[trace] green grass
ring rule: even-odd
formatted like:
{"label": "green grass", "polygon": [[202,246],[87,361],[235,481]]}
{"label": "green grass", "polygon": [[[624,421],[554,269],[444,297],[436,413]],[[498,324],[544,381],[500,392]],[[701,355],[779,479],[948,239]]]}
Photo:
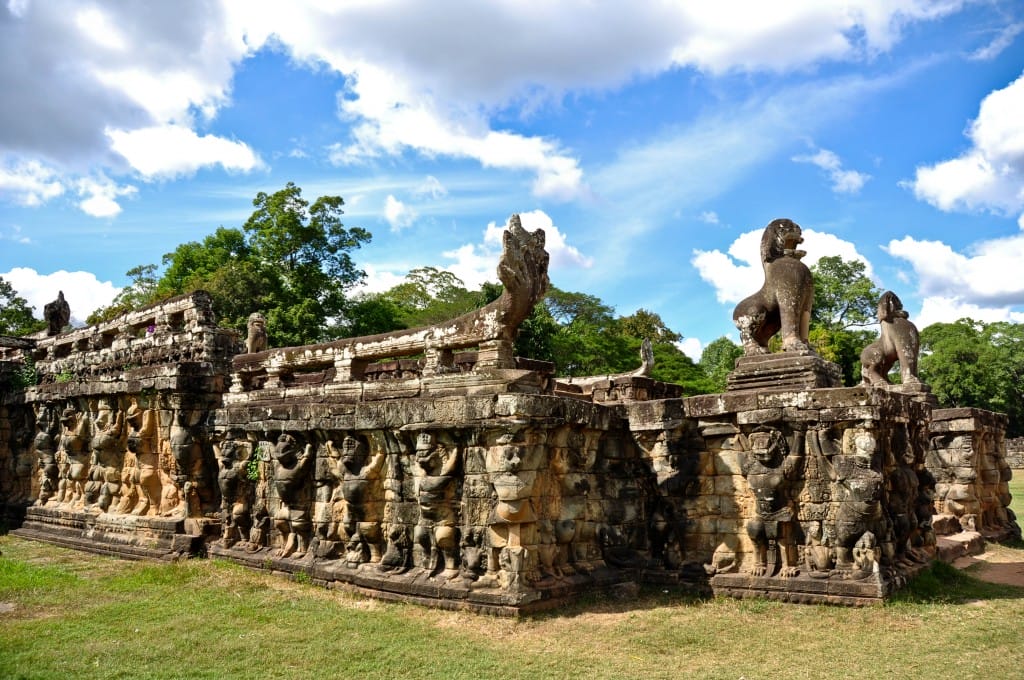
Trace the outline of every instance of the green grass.
{"label": "green grass", "polygon": [[1009,484],[1012,499],[1010,507],[1017,516],[1019,524],[1024,523],[1024,470],[1013,470],[1014,475]]}
{"label": "green grass", "polygon": [[250,571],[219,560],[194,560],[179,564],[148,564],[89,555],[7,536],[0,539],[0,677],[7,678],[514,678],[739,677],[831,678],[859,675],[874,677],[1019,677],[1024,660],[1018,624],[1024,611],[1024,589],[991,585],[940,564],[886,605],[860,609],[791,605],[759,600],[699,599],[674,590],[646,589],[637,600],[622,602],[592,597],[556,613],[515,620],[384,603]]}

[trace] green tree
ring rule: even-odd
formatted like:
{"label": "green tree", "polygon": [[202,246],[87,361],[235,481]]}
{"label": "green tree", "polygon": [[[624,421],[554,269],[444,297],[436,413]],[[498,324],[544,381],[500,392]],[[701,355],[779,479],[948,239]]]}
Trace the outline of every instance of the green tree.
{"label": "green tree", "polygon": [[727,386],[727,374],[735,369],[735,360],[743,355],[743,348],[724,336],[722,336],[707,345],[702,352],[699,364],[710,383],[710,392],[724,392]]}
{"label": "green tree", "polygon": [[466,289],[462,280],[452,273],[431,266],[411,270],[403,282],[383,293],[382,297],[387,299],[397,307],[403,326],[408,328],[436,324],[474,310],[484,305],[488,301],[480,290],[475,292]]}
{"label": "green tree", "polygon": [[1006,413],[1009,418],[1008,435],[1013,436],[1024,436],[1024,325],[1001,322],[987,324],[970,319],[961,319],[952,323],[938,323],[921,330],[921,357],[919,371],[921,378],[927,382],[943,406],[954,407],[975,407]]}
{"label": "green tree", "polygon": [[356,267],[350,252],[370,240],[372,234],[360,228],[345,229],[341,221],[343,199],[339,196],[321,196],[311,205],[302,197],[300,188],[290,181],[283,189],[272,194],[259,192],[253,202],[255,210],[243,227],[254,258],[261,268],[272,268],[280,278],[280,287],[273,291],[267,307],[262,310],[267,319],[268,336],[273,345],[300,345],[324,339],[329,320],[342,315],[345,305],[345,291],[364,278],[365,273]]}
{"label": "green tree", "polygon": [[32,307],[28,305],[27,300],[19,295],[10,283],[0,276],[0,335],[19,336],[30,334],[46,327],[45,321],[34,318]]}
{"label": "green tree", "polygon": [[811,322],[810,343],[822,357],[839,365],[842,369],[844,385],[854,385],[860,381],[860,350],[874,339],[874,333],[862,329],[876,322],[876,307],[882,292],[865,273],[866,267],[864,262],[857,260],[846,261],[837,255],[822,258],[811,267],[815,288]]}
{"label": "green tree", "polygon": [[130,283],[119,291],[110,305],[98,309],[92,312],[86,320],[89,325],[104,322],[120,315],[156,302],[161,297],[158,291],[158,280],[156,276],[157,265],[152,264],[138,265],[125,273],[130,279]]}

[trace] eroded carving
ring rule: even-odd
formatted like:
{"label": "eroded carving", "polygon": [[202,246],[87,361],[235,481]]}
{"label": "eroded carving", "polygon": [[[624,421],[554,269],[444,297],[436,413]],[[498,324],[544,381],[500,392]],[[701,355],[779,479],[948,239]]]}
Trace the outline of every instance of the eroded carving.
{"label": "eroded carving", "polygon": [[917,367],[919,347],[919,335],[916,326],[912,323],[899,298],[891,291],[886,291],[881,297],[878,304],[877,316],[881,330],[880,338],[865,347],[861,354],[862,375],[864,383],[872,385],[891,385],[888,374],[896,362],[900,363],[901,383],[907,385],[920,383],[917,373]]}
{"label": "eroded carving", "polygon": [[781,431],[771,427],[753,431],[747,438],[747,449],[741,453],[740,465],[755,500],[755,516],[747,521],[747,531],[756,548],[754,562],[749,571],[754,576],[772,575],[777,555],[781,564],[779,575],[785,578],[799,575],[795,528],[796,510],[792,484],[801,476],[803,459],[802,443],[791,450]]}

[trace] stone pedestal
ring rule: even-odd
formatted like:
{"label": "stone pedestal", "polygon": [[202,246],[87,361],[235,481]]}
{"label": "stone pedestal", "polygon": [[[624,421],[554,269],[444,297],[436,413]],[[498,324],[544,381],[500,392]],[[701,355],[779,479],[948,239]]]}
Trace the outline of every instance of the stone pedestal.
{"label": "stone pedestal", "polygon": [[735,369],[727,377],[727,391],[777,389],[785,389],[792,390],[837,387],[842,385],[841,370],[839,366],[823,359],[813,352],[782,352],[770,354],[745,356],[737,359]]}
{"label": "stone pedestal", "polygon": [[110,515],[57,507],[28,507],[22,527],[11,532],[22,537],[95,553],[131,559],[155,559],[172,560],[197,554],[202,550],[203,533],[217,534],[216,526],[204,526],[215,520],[191,520],[159,517],[144,517],[129,515]]}

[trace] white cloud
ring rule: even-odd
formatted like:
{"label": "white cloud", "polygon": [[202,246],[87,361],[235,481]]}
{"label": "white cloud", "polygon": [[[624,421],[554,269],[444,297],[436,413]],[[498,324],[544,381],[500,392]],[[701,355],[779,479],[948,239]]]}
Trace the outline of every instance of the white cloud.
{"label": "white cloud", "polygon": [[699,339],[695,338],[685,337],[682,341],[675,343],[678,349],[695,362],[700,360],[704,348],[704,344]]}
{"label": "white cloud", "polygon": [[20,244],[27,245],[33,243],[33,240],[28,236],[24,234],[21,226],[16,224],[8,226],[9,233],[0,235],[0,239],[13,241]]}
{"label": "white cloud", "polygon": [[[933,299],[932,305],[936,308],[948,309],[952,308],[1002,310],[997,313],[1005,314],[1008,307],[1024,305],[1024,280],[1020,275],[1021,264],[1024,260],[1024,235],[1016,235],[974,244],[966,254],[956,252],[948,245],[939,241],[919,240],[909,236],[899,240],[892,240],[885,249],[890,255],[910,262],[917,279],[918,292],[922,298]],[[983,313],[977,312],[979,319]]]}
{"label": "white cloud", "polygon": [[977,61],[984,61],[994,59],[1012,44],[1017,35],[1024,32],[1024,22],[1017,22],[1009,25],[1000,30],[990,43],[972,53],[968,58]]}
{"label": "white cloud", "polygon": [[[83,175],[119,171],[109,153],[112,147],[145,177],[173,177],[213,165],[246,172],[260,167],[256,153],[243,142],[199,134],[195,118],[211,119],[231,101],[231,84],[239,62],[263,48],[288,50],[297,62],[342,73],[348,84],[338,98],[339,112],[351,126],[351,136],[337,144],[336,160],[408,153],[473,159],[485,167],[530,173],[535,195],[558,201],[588,195],[579,156],[557,139],[522,133],[494,123],[495,112],[527,112],[568,93],[616,88],[634,79],[688,66],[709,72],[801,69],[825,60],[862,60],[893,47],[906,25],[935,19],[960,10],[959,0],[853,0],[839,4],[805,0],[769,5],[755,0],[740,3],[593,3],[583,0],[543,4],[391,1],[345,3],[181,0],[171,3],[82,4],[73,0],[8,1],[9,20],[0,23],[0,91],[19,93],[0,107],[0,153],[15,153],[19,161],[47,159],[52,166],[86,168]],[[54,195],[36,193],[35,200],[47,201]]]}
{"label": "white cloud", "polygon": [[1024,313],[1014,310],[1009,306],[997,307],[987,307],[964,302],[960,299],[943,297],[928,297],[923,299],[920,313],[910,318],[920,330],[934,323],[951,323],[962,318],[969,318],[987,323],[1005,321],[1016,323],[1024,323]]}
{"label": "white cloud", "polygon": [[422,197],[429,197],[433,199],[438,199],[447,195],[448,191],[438,179],[432,175],[428,175],[419,186],[414,189],[414,195]]}
{"label": "white cloud", "polygon": [[[694,250],[691,262],[703,280],[715,287],[716,299],[722,303],[736,303],[759,290],[764,281],[764,273],[760,258],[760,242],[764,228],[743,233],[731,244],[726,255],[718,250],[706,251]],[[865,274],[870,278],[874,278],[873,270],[869,261],[857,251],[855,245],[834,235],[809,229],[802,229],[804,241],[799,247],[808,252],[802,261],[810,267],[826,256],[840,256],[844,261],[856,260],[865,263]]]}
{"label": "white cloud", "polygon": [[[340,112],[353,126],[351,140],[335,145],[332,160],[340,163],[408,152],[474,159],[486,167],[534,172],[533,193],[552,199],[568,199],[589,194],[578,159],[557,141],[491,127],[492,113],[513,106],[527,111],[546,99],[555,100],[570,91],[615,88],[633,78],[688,66],[710,72],[800,69],[823,60],[860,60],[891,48],[907,24],[935,19],[957,11],[962,2],[856,0],[838,5],[808,0],[768,6],[752,1],[741,4],[690,3],[594,4],[581,0],[545,5],[505,3],[468,5],[450,0],[427,4],[398,0],[387,3],[354,3],[333,8],[249,3],[230,7],[230,23],[244,27],[250,45],[260,45],[271,36],[302,62],[328,66],[348,77],[348,87],[339,99]],[[491,36],[515,36],[513,49],[497,49]],[[757,20],[736,22],[737,13]]]}
{"label": "white cloud", "polygon": [[395,232],[412,225],[417,216],[417,212],[394,197],[391,193],[385,199],[384,215],[391,227],[391,231]]}
{"label": "white cloud", "polygon": [[[496,271],[502,248],[502,234],[508,223],[500,225],[492,221],[485,228],[482,244],[465,244],[456,249],[444,252],[443,256],[455,261],[444,268],[456,275],[472,290],[486,281],[497,281]],[[550,256],[549,271],[571,268],[590,268],[593,264],[593,259],[584,255],[576,248],[568,244],[566,237],[554,224],[551,218],[542,209],[520,213],[520,219],[523,227],[531,232],[541,228],[545,233],[545,248]]]}
{"label": "white cloud", "polygon": [[119,214],[122,210],[116,199],[120,197],[134,195],[137,191],[136,187],[128,185],[119,186],[108,178],[102,175],[95,178],[86,178],[79,180],[76,184],[77,193],[85,198],[78,204],[82,211],[94,217],[113,217]]}
{"label": "white cloud", "polygon": [[818,167],[826,172],[832,182],[832,190],[836,193],[843,193],[856,194],[870,178],[870,175],[851,170],[843,169],[842,162],[836,153],[826,149],[819,149],[815,154],[794,156],[791,160],[801,163],[809,163]]}
{"label": "white cloud", "polygon": [[917,197],[945,211],[960,209],[987,209],[1010,213],[1018,213],[1024,209],[1024,114],[1024,74],[1005,88],[991,92],[981,103],[978,116],[966,132],[973,146],[958,157],[932,165],[918,167],[914,181],[909,183]]}
{"label": "white cloud", "polygon": [[41,318],[44,305],[57,298],[58,292],[63,291],[71,309],[73,322],[82,323],[96,309],[110,304],[120,290],[109,281],[103,282],[98,280],[93,273],[82,271],[69,272],[62,270],[47,274],[41,274],[30,268],[18,267],[0,275],[4,279],[32,306],[36,317]]}
{"label": "white cloud", "polygon": [[226,171],[249,171],[262,166],[262,162],[247,144],[210,135],[200,136],[190,129],[179,125],[165,125],[133,130],[107,130],[112,149],[123,156],[135,170],[148,179],[173,177],[192,174],[200,168],[220,164]]}
{"label": "white cloud", "polygon": [[700,214],[698,218],[701,221],[708,224],[720,224],[720,219],[716,212],[712,211],[705,211]]}
{"label": "white cloud", "polygon": [[8,195],[16,203],[27,206],[37,206],[64,193],[65,188],[56,171],[43,165],[37,161],[30,160],[0,166],[0,195]]}

